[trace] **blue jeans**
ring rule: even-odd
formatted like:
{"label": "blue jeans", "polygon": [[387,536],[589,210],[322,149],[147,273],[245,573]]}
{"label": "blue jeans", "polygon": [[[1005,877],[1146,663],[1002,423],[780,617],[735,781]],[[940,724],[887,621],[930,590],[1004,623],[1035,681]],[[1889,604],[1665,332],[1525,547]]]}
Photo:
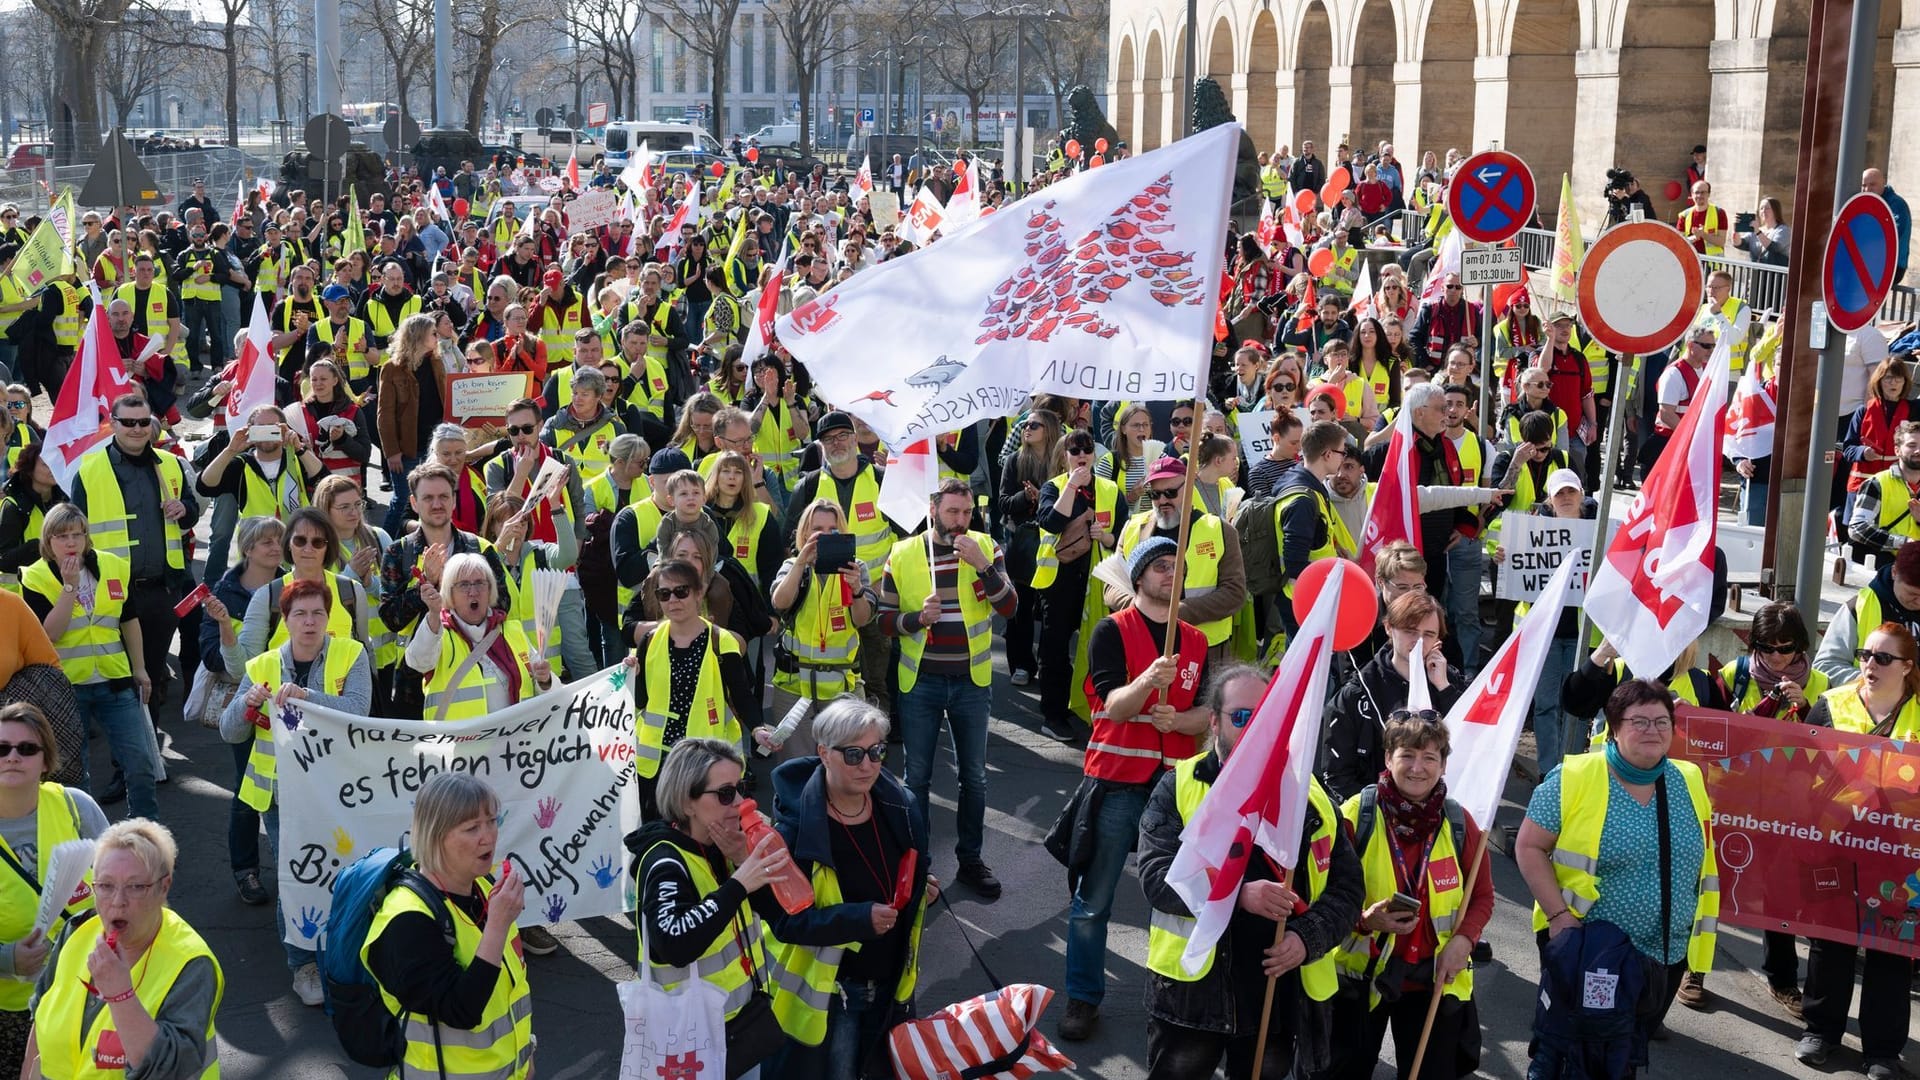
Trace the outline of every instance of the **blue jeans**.
{"label": "blue jeans", "polygon": [[1578,641],[1556,637],[1548,647],[1534,695],[1532,714],[1536,737],[1538,765],[1543,776],[1561,763],[1566,752],[1584,752],[1583,726],[1565,714],[1561,703],[1563,679],[1578,663]]}
{"label": "blue jeans", "polygon": [[1128,853],[1134,845],[1148,793],[1146,787],[1114,787],[1105,791],[1094,825],[1092,857],[1071,900],[1066,947],[1066,991],[1070,999],[1098,1005],[1104,998],[1108,924],[1116,890],[1124,871]]}
{"label": "blue jeans", "polygon": [[390,536],[400,536],[409,508],[409,492],[406,477],[419,463],[421,459],[416,457],[403,457],[401,470],[397,472],[389,471],[387,475],[391,499],[383,525]]}
{"label": "blue jeans", "polygon": [[956,854],[962,865],[980,861],[983,844],[987,777],[985,765],[990,688],[974,685],[970,676],[921,673],[912,689],[899,696],[896,713],[901,723],[906,754],[905,781],[923,815],[929,814],[929,787],[942,724],[951,732],[959,777]]}
{"label": "blue jeans", "polygon": [[[90,739],[92,727],[97,726],[106,738],[113,758],[124,774],[130,816],[159,820],[156,784],[159,768],[159,752],[153,727],[142,710],[136,690],[132,686],[119,690],[111,689],[105,681],[72,687],[77,706],[86,720]],[[87,787],[89,776],[88,755],[82,750],[82,787]]]}
{"label": "blue jeans", "polygon": [[1769,480],[1766,473],[1757,473],[1755,477],[1742,480],[1741,520],[1745,525],[1764,526],[1769,492]]}
{"label": "blue jeans", "polygon": [[[894,1012],[885,990],[872,982],[843,982],[829,1000],[826,1034],[820,1046],[808,1046],[790,1038],[774,1056],[760,1066],[767,1077],[808,1077],[814,1080],[859,1080],[864,1059],[880,1045]],[[911,1015],[911,1002],[903,1015]]]}
{"label": "blue jeans", "polygon": [[1485,575],[1486,556],[1478,538],[1463,538],[1446,551],[1448,579],[1447,617],[1461,651],[1463,673],[1470,678],[1479,668],[1478,651],[1483,635],[1480,611],[1480,584]]}
{"label": "blue jeans", "polygon": [[[279,808],[276,795],[275,800],[264,813],[269,856],[276,878],[280,868],[278,836]],[[317,955],[314,951],[298,947],[282,940],[282,944],[289,971],[296,971],[303,965],[317,962]],[[276,889],[274,930],[277,937],[283,937],[285,924],[283,907],[281,898],[284,894],[284,887]]]}

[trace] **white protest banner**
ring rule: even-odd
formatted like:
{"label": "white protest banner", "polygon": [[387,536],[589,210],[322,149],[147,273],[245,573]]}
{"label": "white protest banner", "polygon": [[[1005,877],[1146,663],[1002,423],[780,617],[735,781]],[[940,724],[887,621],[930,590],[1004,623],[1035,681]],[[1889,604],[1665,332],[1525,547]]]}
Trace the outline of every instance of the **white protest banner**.
{"label": "white protest banner", "polygon": [[507,409],[513,401],[534,395],[533,374],[526,372],[504,373],[457,373],[448,375],[449,415],[457,421],[467,424],[504,421]]}
{"label": "white protest banner", "polygon": [[500,799],[496,865],[511,860],[527,886],[523,926],[618,914],[631,908],[623,839],[640,821],[634,769],[635,707],[627,667],[618,666],[483,718],[440,723],[355,716],[296,701],[273,717],[281,827],[278,869],[285,920],[284,941],[311,949],[326,923],[333,880],[339,871],[378,846],[408,846],[413,800],[426,781],[447,770],[468,773],[486,782]]}
{"label": "white protest banner", "polygon": [[1590,519],[1563,518],[1521,513],[1501,514],[1500,540],[1507,558],[1498,565],[1496,596],[1500,599],[1530,602],[1538,598],[1569,552],[1577,557],[1576,572],[1568,585],[1566,604],[1578,606],[1584,599],[1596,523]]}
{"label": "white protest banner", "polygon": [[569,236],[612,225],[617,220],[620,207],[619,195],[610,189],[594,189],[582,195],[567,205]]}
{"label": "white protest banner", "polygon": [[1245,460],[1250,464],[1260,461],[1273,449],[1273,437],[1269,430],[1276,414],[1271,410],[1236,412],[1240,442]]}

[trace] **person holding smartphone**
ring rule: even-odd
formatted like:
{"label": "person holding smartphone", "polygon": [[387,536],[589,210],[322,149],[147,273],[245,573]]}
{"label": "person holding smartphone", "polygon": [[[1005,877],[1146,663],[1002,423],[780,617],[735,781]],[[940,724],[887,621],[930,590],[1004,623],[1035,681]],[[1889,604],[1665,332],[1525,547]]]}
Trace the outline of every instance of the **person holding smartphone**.
{"label": "person holding smartphone", "polygon": [[[774,674],[773,725],[754,728],[753,738],[763,754],[777,754],[782,761],[810,755],[816,750],[811,728],[812,711],[844,694],[861,694],[860,628],[873,618],[874,593],[864,565],[856,558],[855,537],[848,529],[845,513],[834,499],[822,498],[809,503],[797,521],[794,555],[785,560],[774,577],[770,603],[783,628]],[[808,711],[797,708],[802,701],[814,703]]]}

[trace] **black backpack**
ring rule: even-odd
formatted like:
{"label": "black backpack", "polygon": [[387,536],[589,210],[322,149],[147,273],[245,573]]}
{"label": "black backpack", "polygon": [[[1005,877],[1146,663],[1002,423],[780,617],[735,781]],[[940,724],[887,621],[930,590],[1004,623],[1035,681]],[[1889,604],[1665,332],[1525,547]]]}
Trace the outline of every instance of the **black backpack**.
{"label": "black backpack", "polygon": [[[1363,853],[1370,839],[1377,816],[1378,793],[1376,784],[1369,784],[1361,790],[1358,821],[1355,828],[1354,845],[1356,853]],[[1445,802],[1445,814],[1456,856],[1462,859],[1469,857],[1465,843],[1465,817],[1463,808],[1449,797]]]}
{"label": "black backpack", "polygon": [[1281,497],[1277,495],[1243,499],[1235,514],[1232,523],[1239,542],[1247,592],[1253,596],[1270,596],[1280,593],[1285,583],[1284,566],[1281,555],[1276,513]]}

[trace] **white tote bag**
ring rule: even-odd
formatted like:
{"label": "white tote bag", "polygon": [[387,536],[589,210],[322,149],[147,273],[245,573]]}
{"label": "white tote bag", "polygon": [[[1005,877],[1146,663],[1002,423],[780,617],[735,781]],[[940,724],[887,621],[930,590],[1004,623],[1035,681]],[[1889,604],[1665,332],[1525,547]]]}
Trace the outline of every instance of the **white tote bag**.
{"label": "white tote bag", "polygon": [[705,980],[691,977],[670,991],[654,980],[646,939],[646,921],[643,912],[636,918],[640,925],[639,977],[616,986],[624,1015],[624,1043],[618,1080],[707,1080],[726,1076],[725,993]]}

